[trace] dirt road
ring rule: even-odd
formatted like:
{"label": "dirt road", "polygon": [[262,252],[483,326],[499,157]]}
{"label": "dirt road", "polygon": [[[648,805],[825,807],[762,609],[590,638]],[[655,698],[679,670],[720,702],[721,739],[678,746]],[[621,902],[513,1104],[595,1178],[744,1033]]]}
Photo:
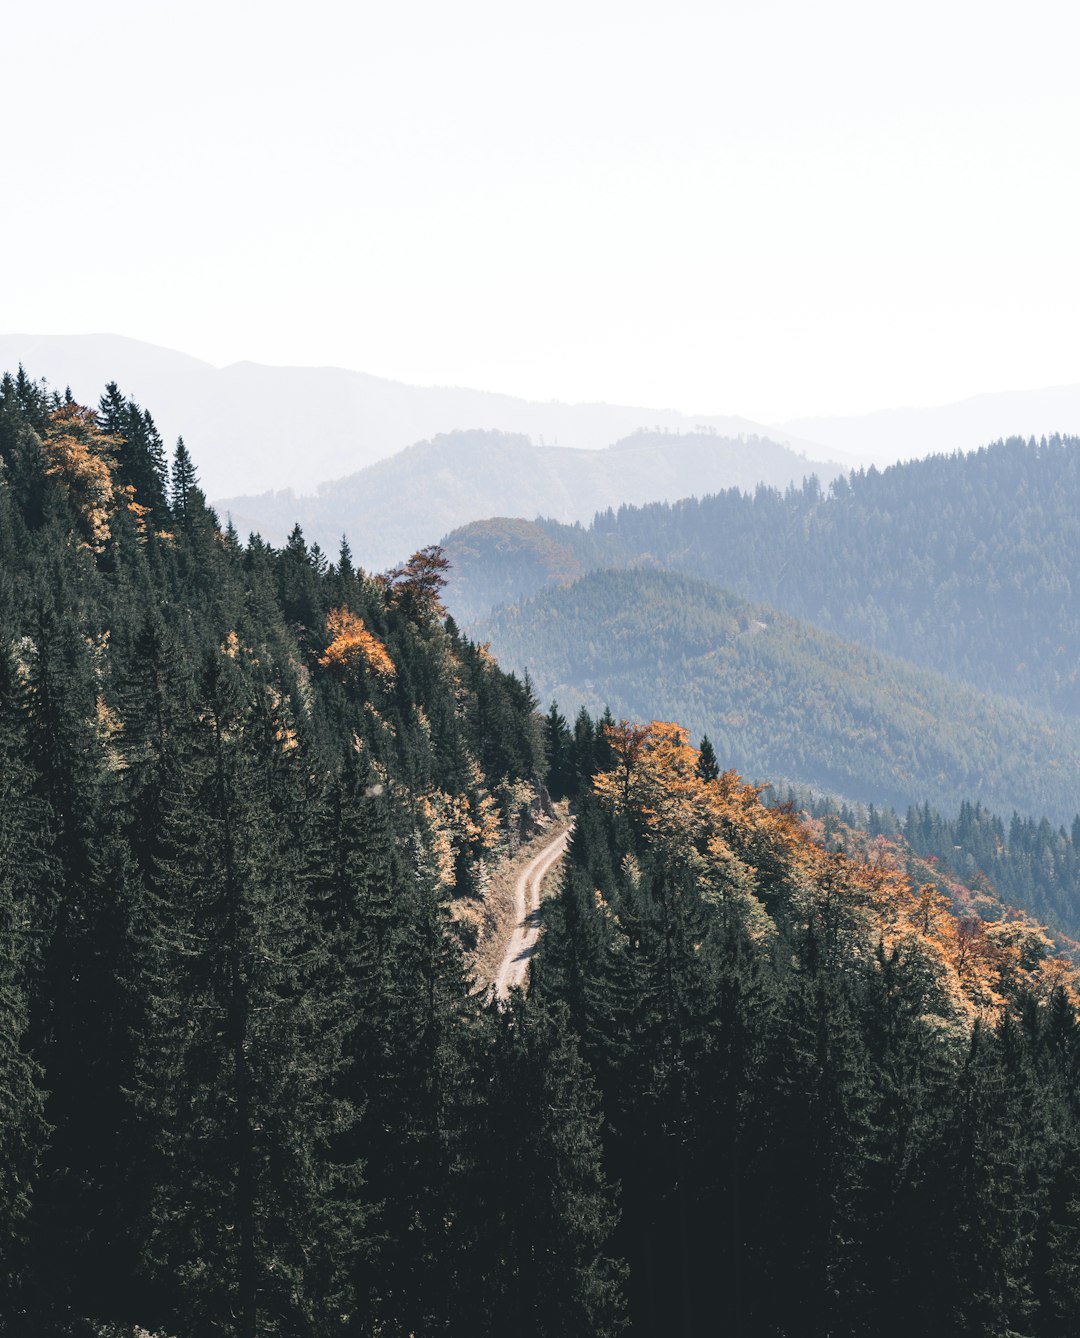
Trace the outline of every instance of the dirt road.
{"label": "dirt road", "polygon": [[510,989],[524,984],[531,956],[535,950],[539,934],[539,918],[540,892],[545,876],[564,854],[571,830],[564,830],[539,852],[525,867],[517,878],[514,889],[515,907],[515,926],[494,982],[496,997],[505,1000]]}

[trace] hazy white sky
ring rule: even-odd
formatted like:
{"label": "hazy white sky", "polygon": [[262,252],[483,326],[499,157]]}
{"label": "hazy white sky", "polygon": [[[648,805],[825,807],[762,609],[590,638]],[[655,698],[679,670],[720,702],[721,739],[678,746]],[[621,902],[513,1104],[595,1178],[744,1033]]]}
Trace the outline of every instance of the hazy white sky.
{"label": "hazy white sky", "polygon": [[168,345],[215,362],[335,363],[419,383],[462,384],[544,398],[605,399],[765,419],[943,401],[982,391],[1080,382],[1080,85],[1075,72],[1080,20],[1076,4],[767,0],[702,2],[413,0],[348,3],[217,0],[40,0],[6,10],[1,229],[6,265],[0,296],[0,330],[40,333],[115,332]]}

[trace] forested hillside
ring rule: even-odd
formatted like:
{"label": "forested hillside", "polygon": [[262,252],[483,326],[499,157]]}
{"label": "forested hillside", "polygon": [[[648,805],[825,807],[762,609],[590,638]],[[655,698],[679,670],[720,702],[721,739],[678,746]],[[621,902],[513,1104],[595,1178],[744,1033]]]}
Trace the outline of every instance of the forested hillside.
{"label": "forested hillside", "polygon": [[[997,907],[987,923],[893,858],[843,853],[832,833],[762,799],[676,725],[538,715],[531,690],[443,615],[441,550],[427,547],[384,576],[359,571],[346,547],[331,560],[297,528],[280,549],[220,527],[182,442],[167,461],[152,418],[113,384],[91,410],[19,376],[0,379],[0,1334],[71,1338],[366,1338],[373,1335],[581,1338],[730,1331],[752,1338],[961,1333],[996,1338],[1071,1338],[1080,1308],[1080,980],[1035,922]],[[476,991],[466,969],[464,901],[482,899],[494,864],[515,845],[543,779],[577,811],[567,866],[547,906],[529,988],[498,1005]]]}
{"label": "forested hillside", "polygon": [[[863,862],[817,844],[789,811],[763,807],[756,792],[687,744],[684,730],[656,722],[649,726],[620,725],[601,730],[602,769],[583,801],[562,890],[549,904],[532,996],[567,1009],[601,1093],[605,1165],[621,1187],[621,1216],[611,1242],[629,1263],[627,1292],[635,1333],[909,1337],[913,1334],[1061,1335],[1072,1332],[1080,1305],[1075,1259],[1080,1240],[1080,1052],[1073,971],[1046,955],[1046,940],[1030,923],[1009,918],[990,925],[953,914],[933,882],[917,884],[888,861]],[[571,732],[555,721],[556,755],[578,756],[587,721]]]}
{"label": "forested hillside", "polygon": [[[877,471],[859,472],[836,481],[826,493],[812,481],[800,489],[736,491],[665,505],[624,508],[597,516],[590,529],[545,524],[546,541],[566,549],[561,567],[597,568],[646,562],[705,578],[851,640],[990,690],[1075,716],[1080,709],[1080,438],[1054,438],[1037,443],[1011,439],[966,455],[942,456]],[[506,598],[503,582],[489,572],[495,556],[481,535],[469,534],[467,546],[475,550],[451,595],[451,608],[477,617],[489,595]],[[534,592],[541,581],[523,560],[520,593]],[[456,535],[446,545],[453,561],[459,544]]]}
{"label": "forested hillside", "polygon": [[855,800],[901,806],[926,800],[948,811],[970,797],[996,811],[1047,814],[1056,822],[1072,822],[1080,794],[1080,728],[1075,721],[976,690],[849,643],[769,609],[742,601],[705,582],[658,570],[599,571],[496,613],[485,630],[499,659],[529,673],[543,701],[554,697],[570,715],[584,704],[595,715],[607,705],[618,716],[671,718],[712,739],[721,758],[756,778],[783,777]]}
{"label": "forested hillside", "polygon": [[[609,1332],[619,1309],[616,1266],[602,1251],[613,1210],[599,1160],[591,1085],[559,1015],[494,1014],[472,998],[452,911],[458,899],[482,892],[487,871],[518,829],[544,761],[529,691],[441,621],[439,555],[424,552],[385,579],[357,572],[345,548],[332,563],[297,534],[279,551],[222,530],[201,496],[190,456],[178,445],[169,473],[151,419],[112,387],[96,412],[48,396],[22,376],[0,382],[0,1330],[15,1336],[89,1332],[88,1319],[176,1335],[509,1332],[519,1311],[545,1316],[545,1332]],[[496,1272],[489,1262],[496,1244],[528,1258],[531,1233],[544,1232],[545,1266]],[[536,1126],[528,1144],[501,1140],[509,1102],[518,1121]],[[516,1195],[514,1220],[499,1226],[491,1196]],[[530,1207],[533,1183],[552,1183],[551,1202]]]}

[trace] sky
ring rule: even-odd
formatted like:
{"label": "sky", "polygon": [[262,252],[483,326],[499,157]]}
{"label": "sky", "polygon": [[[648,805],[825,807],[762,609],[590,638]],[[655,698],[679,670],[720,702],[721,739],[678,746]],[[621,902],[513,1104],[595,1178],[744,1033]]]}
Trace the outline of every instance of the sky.
{"label": "sky", "polygon": [[1080,382],[1080,82],[1075,77],[1080,7],[1065,3],[842,3],[837,0],[555,1],[526,6],[509,0],[251,3],[234,0],[40,0],[5,14],[0,235],[7,261],[0,291],[0,331],[45,334],[112,332],[169,346],[210,361],[345,366],[420,384],[465,385],[541,399],[596,400],[745,415],[759,421],[949,401],[984,392]]}

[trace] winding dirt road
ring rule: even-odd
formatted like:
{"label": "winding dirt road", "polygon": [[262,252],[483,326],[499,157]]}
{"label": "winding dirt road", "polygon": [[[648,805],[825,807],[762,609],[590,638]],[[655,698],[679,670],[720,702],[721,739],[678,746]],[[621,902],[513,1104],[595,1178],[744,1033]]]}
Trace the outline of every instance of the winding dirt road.
{"label": "winding dirt road", "polygon": [[540,930],[539,919],[540,893],[545,876],[564,855],[571,831],[567,828],[540,851],[525,867],[519,875],[514,886],[515,926],[494,982],[496,998],[505,999],[510,989],[524,984],[531,956],[535,950]]}

